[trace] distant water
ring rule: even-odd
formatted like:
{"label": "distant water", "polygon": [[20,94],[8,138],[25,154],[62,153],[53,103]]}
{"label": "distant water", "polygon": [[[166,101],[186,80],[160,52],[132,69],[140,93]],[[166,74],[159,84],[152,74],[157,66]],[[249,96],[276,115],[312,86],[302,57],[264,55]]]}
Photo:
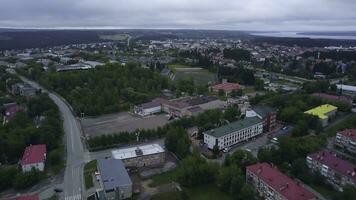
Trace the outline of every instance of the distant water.
{"label": "distant water", "polygon": [[302,38],[321,39],[331,39],[350,40],[356,40],[356,36],[348,35],[341,35],[323,34],[325,35],[312,34],[296,32],[260,32],[256,33],[252,32],[249,34],[257,36],[277,37],[283,37],[298,38]]}

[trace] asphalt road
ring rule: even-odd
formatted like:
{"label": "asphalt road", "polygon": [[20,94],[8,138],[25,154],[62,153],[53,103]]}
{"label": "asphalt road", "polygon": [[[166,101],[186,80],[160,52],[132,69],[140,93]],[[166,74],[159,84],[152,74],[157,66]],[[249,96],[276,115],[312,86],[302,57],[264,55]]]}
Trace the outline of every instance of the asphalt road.
{"label": "asphalt road", "polygon": [[57,95],[46,90],[36,83],[27,79],[23,77],[19,76],[23,81],[29,84],[33,87],[48,93],[50,97],[58,107],[62,115],[63,119],[63,126],[65,133],[65,141],[67,153],[66,160],[66,166],[64,174],[63,195],[60,199],[71,200],[78,200],[85,199],[81,196],[85,190],[83,179],[83,168],[86,161],[90,160],[88,151],[83,144],[81,140],[81,132],[80,127],[77,121],[70,108],[61,97]]}

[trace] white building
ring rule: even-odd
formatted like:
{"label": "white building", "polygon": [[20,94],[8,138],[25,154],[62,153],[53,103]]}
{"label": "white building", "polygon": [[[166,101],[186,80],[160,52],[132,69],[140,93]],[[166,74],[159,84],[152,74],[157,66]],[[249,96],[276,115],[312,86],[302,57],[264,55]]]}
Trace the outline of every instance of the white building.
{"label": "white building", "polygon": [[224,148],[232,146],[236,144],[254,137],[262,133],[263,131],[263,122],[260,118],[256,117],[252,117],[250,118],[246,118],[226,125],[221,127],[204,132],[204,142],[208,147],[209,149],[213,149],[216,144],[217,144],[220,150]]}
{"label": "white building", "polygon": [[119,159],[123,161],[126,167],[136,167],[155,166],[163,164],[165,161],[165,150],[158,144],[147,144],[149,145],[145,145],[134,147],[124,148],[112,151],[112,158],[117,159]]}
{"label": "white building", "polygon": [[348,95],[353,97],[356,96],[356,86],[346,85],[340,84],[336,84],[338,90],[342,90],[341,91],[343,95]]}
{"label": "white building", "polygon": [[28,172],[32,170],[33,169],[35,169],[39,171],[44,171],[46,156],[46,145],[42,144],[38,145],[31,145],[27,147],[26,148],[24,152],[23,156],[19,163],[21,165],[23,173],[24,172]]}
{"label": "white building", "polygon": [[142,116],[146,116],[161,112],[162,108],[160,103],[158,102],[150,102],[142,104],[134,107],[134,113],[139,115]]}

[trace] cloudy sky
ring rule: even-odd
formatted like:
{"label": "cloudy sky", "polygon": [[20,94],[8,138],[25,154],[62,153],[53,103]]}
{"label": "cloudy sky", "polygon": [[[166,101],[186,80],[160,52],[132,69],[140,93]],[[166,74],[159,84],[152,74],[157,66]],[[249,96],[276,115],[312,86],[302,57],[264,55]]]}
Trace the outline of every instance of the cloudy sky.
{"label": "cloudy sky", "polygon": [[207,29],[254,30],[289,30],[293,31],[310,30],[328,30],[335,31],[356,30],[356,0],[0,0],[0,27],[27,28],[142,28],[174,28]]}

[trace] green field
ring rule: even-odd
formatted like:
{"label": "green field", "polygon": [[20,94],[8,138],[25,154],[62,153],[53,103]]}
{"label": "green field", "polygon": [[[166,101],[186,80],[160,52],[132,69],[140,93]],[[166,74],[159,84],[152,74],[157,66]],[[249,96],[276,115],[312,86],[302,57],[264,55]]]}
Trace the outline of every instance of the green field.
{"label": "green field", "polygon": [[97,161],[95,160],[93,160],[85,164],[84,169],[85,186],[87,189],[91,187],[93,187],[93,182],[92,175],[95,171],[96,169]]}
{"label": "green field", "polygon": [[99,38],[105,40],[112,40],[117,41],[128,40],[126,39],[130,36],[126,34],[116,34],[114,35],[99,35]]}
{"label": "green field", "polygon": [[176,170],[167,172],[154,176],[150,179],[153,181],[149,184],[150,187],[154,187],[165,184],[169,183],[176,180]]}
{"label": "green field", "polygon": [[177,64],[171,64],[167,66],[169,67],[168,68],[172,70],[172,71],[175,75],[174,81],[176,81],[182,79],[193,79],[195,83],[199,85],[203,85],[215,82],[216,80],[216,75],[213,73],[212,73],[205,69],[197,67],[193,67],[185,65]]}
{"label": "green field", "polygon": [[[184,189],[186,193],[189,197],[189,199],[194,200],[229,200],[233,199],[230,196],[223,192],[219,190],[215,184],[207,184],[209,185],[195,186],[197,187],[184,188]],[[163,200],[168,199],[173,200],[177,200],[181,199],[179,193],[177,192],[170,192],[166,193],[163,193],[155,195],[150,199],[155,200]]]}

